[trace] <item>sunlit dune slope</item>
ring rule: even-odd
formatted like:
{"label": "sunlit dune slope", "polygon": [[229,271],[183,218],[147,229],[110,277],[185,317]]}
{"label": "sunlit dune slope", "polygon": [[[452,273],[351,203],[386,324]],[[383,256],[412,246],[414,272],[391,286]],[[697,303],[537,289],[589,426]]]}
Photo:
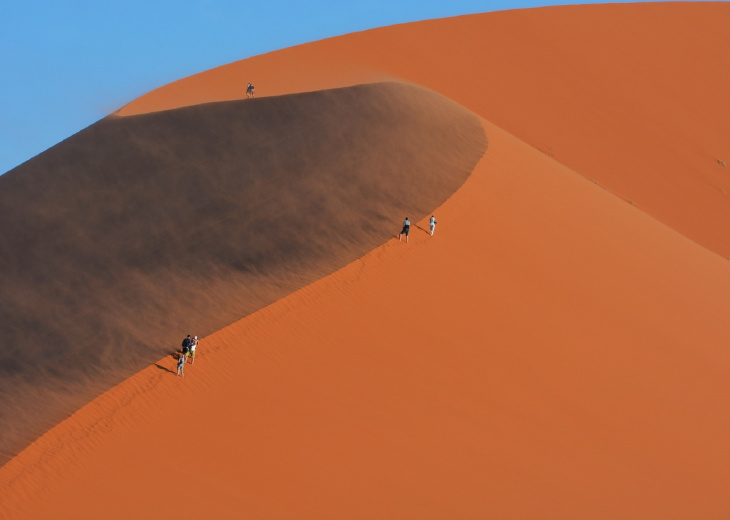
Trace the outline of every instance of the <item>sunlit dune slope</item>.
{"label": "sunlit dune slope", "polygon": [[[205,232],[185,212],[207,180],[163,184],[150,200],[161,201],[181,183],[167,203],[191,234],[172,234],[186,259],[172,268],[165,241],[155,236],[133,252],[127,278],[110,287],[161,287],[177,296],[169,300],[122,297],[138,314],[134,330],[160,335],[166,325],[174,341],[158,347],[161,357],[59,423],[0,468],[0,517],[9,519],[150,518],[662,518],[724,518],[730,516],[730,350],[730,264],[730,211],[726,204],[728,140],[726,81],[730,63],[729,4],[692,2],[560,7],[488,14],[384,28],[313,43],[232,64],[168,85],[126,106],[112,122],[145,121],[222,107],[213,124],[186,124],[206,135],[232,112],[280,102],[289,110],[266,109],[266,122],[299,114],[298,98],[312,108],[302,120],[328,118],[293,137],[280,127],[273,135],[314,145],[321,131],[334,143],[325,158],[309,165],[310,146],[285,148],[295,162],[280,166],[294,172],[301,162],[326,178],[305,185],[323,188],[281,194],[291,178],[264,187],[245,207],[266,208],[267,218],[252,226],[258,230],[296,200],[334,203],[297,230],[310,230],[299,249],[267,249],[270,236],[250,243],[278,261],[250,260],[251,270],[218,259],[248,254],[238,231],[255,212],[236,214],[236,226],[213,210],[230,207],[231,181],[222,182]],[[166,353],[189,331],[203,336],[196,364],[186,366],[184,379],[174,376],[175,357]],[[429,92],[393,84],[267,99],[271,96],[386,80],[404,80],[441,93],[482,117],[482,121]],[[200,160],[206,176],[218,172],[199,156],[238,158],[185,140],[174,154],[182,165]],[[217,331],[213,320],[247,312],[249,299],[269,300],[300,289]],[[454,184],[422,206],[416,192],[429,191],[446,172]],[[351,192],[339,185],[343,162],[363,175]],[[240,98],[248,80],[256,84],[259,100],[176,108]],[[392,237],[407,213],[415,223],[408,245]],[[246,124],[231,149],[257,137],[263,124]],[[136,254],[148,249],[166,262],[154,271]],[[143,151],[154,138],[137,122],[133,137]],[[289,238],[304,211],[294,210],[281,227]],[[103,361],[132,363],[113,353],[93,361],[107,374]],[[439,220],[434,238],[425,231],[431,210]],[[90,397],[95,382],[82,372],[76,375]],[[381,216],[371,232],[370,208],[382,202]],[[90,309],[111,308],[112,289]],[[303,274],[281,279],[293,260]],[[159,216],[151,229],[165,229],[169,217]],[[31,411],[49,401],[28,396]],[[190,319],[195,304],[211,314]],[[256,177],[260,183],[280,178],[269,173]],[[38,384],[29,379],[14,386],[29,389]],[[55,309],[42,308],[38,316],[54,316]],[[430,137],[411,144],[419,130]],[[228,140],[229,129],[210,141]],[[374,152],[394,147],[386,158]],[[178,134],[165,127],[157,135]]]}
{"label": "sunlit dune slope", "polygon": [[446,98],[423,89],[400,84],[383,84],[266,99],[212,104],[128,118],[111,117],[101,121],[0,178],[0,330],[3,334],[0,358],[0,463],[95,395],[174,350],[188,332],[204,336],[349,263],[396,234],[405,214],[419,219],[441,203],[463,183],[486,148],[486,138],[478,118]]}
{"label": "sunlit dune slope", "polygon": [[204,339],[196,364],[187,366],[185,380],[174,377],[172,356],[135,375],[56,427],[0,470],[0,514],[10,518],[509,518],[722,518],[730,515],[730,452],[726,438],[730,423],[730,355],[727,349],[729,270],[725,261],[498,128],[487,123],[489,149],[465,185],[436,212],[439,223],[434,237],[415,227],[409,244],[392,240],[339,271]]}
{"label": "sunlit dune slope", "polygon": [[141,97],[120,110],[123,115],[202,102],[242,97],[248,80],[254,83],[260,96],[381,80],[385,77],[402,78],[444,94],[626,200],[721,256],[730,257],[730,103],[726,90],[730,75],[730,2],[677,2],[661,3],[568,6],[499,12],[401,25],[352,34],[258,56],[180,80]]}

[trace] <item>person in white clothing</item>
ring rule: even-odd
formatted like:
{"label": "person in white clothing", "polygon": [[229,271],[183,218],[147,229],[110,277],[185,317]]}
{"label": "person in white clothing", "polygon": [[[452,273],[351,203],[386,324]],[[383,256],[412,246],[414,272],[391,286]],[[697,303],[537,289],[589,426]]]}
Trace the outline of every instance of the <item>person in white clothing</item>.
{"label": "person in white clothing", "polygon": [[432,215],[430,218],[429,224],[430,228],[430,235],[432,236],[434,235],[435,227],[437,223],[435,216]]}
{"label": "person in white clothing", "polygon": [[196,353],[196,349],[198,345],[199,341],[197,336],[195,336],[191,343],[190,350],[190,355],[191,363],[189,364],[194,364],[195,357]]}

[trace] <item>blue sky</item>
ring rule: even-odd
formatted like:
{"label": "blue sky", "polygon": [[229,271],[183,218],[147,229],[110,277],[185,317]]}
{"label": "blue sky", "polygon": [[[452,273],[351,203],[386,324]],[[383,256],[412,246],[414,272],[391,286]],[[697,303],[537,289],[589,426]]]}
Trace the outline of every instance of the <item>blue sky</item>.
{"label": "blue sky", "polygon": [[105,116],[146,92],[177,79],[226,63],[297,44],[370,28],[406,22],[481,12],[549,5],[559,2],[528,0],[346,0],[274,0],[264,1],[222,0],[1,0],[0,8],[0,175]]}

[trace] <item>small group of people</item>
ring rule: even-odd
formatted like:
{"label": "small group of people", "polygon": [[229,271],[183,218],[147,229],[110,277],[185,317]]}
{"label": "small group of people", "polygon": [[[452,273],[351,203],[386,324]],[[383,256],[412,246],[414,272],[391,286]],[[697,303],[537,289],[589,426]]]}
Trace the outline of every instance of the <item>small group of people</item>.
{"label": "small group of people", "polygon": [[246,94],[247,98],[251,98],[255,97],[255,88],[253,84],[249,82],[246,89]]}
{"label": "small group of people", "polygon": [[[404,235],[406,236],[406,240],[407,244],[410,230],[411,223],[408,217],[405,217],[402,230],[398,236],[400,242],[401,240],[401,236]],[[429,221],[430,235],[433,236],[434,234],[437,221],[434,215],[432,215]]]}
{"label": "small group of people", "polygon": [[186,338],[182,342],[182,351],[178,358],[177,369],[177,376],[180,376],[184,378],[184,367],[190,357],[190,364],[194,364],[196,351],[199,341],[197,336],[192,337],[189,333]]}

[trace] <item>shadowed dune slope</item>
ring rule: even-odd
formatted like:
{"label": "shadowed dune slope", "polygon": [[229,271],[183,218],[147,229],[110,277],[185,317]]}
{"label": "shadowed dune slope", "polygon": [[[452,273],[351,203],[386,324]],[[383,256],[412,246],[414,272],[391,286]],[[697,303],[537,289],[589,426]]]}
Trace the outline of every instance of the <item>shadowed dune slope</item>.
{"label": "shadowed dune slope", "polygon": [[[439,161],[458,162],[465,178],[472,153],[439,141],[461,128],[457,143],[474,142],[478,158],[488,136],[490,145],[461,187],[434,211],[439,221],[434,238],[425,233],[426,218],[417,222],[408,245],[380,235],[374,249],[338,270],[215,332],[187,317],[193,304],[223,315],[247,304],[221,287],[267,295],[286,268],[250,272],[230,263],[215,264],[194,247],[176,269],[147,270],[148,258],[121,273],[140,285],[187,296],[186,304],[146,299],[139,327],[149,315],[168,325],[176,345],[186,331],[204,334],[196,364],[187,366],[185,380],[173,376],[175,358],[168,354],[103,394],[51,429],[0,468],[0,515],[3,519],[156,518],[438,518],[673,519],[730,517],[730,350],[730,267],[722,256],[730,256],[730,219],[723,192],[730,188],[718,159],[727,161],[728,3],[690,3],[561,7],[488,14],[378,29],[284,50],[223,67],[171,84],[123,108],[119,121],[142,121],[183,112],[132,114],[241,97],[246,80],[255,83],[260,96],[394,79],[425,85],[484,117],[480,129],[439,120],[431,140],[393,150],[393,160],[423,160],[402,179],[368,165],[364,175],[383,174],[382,184],[370,194],[363,186],[343,206],[352,211],[352,223],[326,235],[322,261],[291,250],[281,254],[312,274],[341,248],[351,252],[354,233],[370,226],[356,202],[363,189],[371,204],[394,199],[395,215],[381,218],[396,233],[412,192],[432,186],[419,169],[441,176]],[[375,136],[353,139],[340,125],[331,134],[346,159],[352,146],[411,137],[400,134],[425,130],[422,120],[408,128],[401,106],[418,114],[451,104],[426,92],[391,85],[402,97],[375,86],[313,94],[305,99],[369,92],[346,106],[364,119],[383,103],[387,124]],[[209,225],[212,252],[223,243],[246,250],[238,233],[245,219],[222,231]],[[229,105],[253,110],[262,102],[288,102],[298,96]],[[328,199],[340,188],[335,173],[324,183]],[[309,118],[330,117],[328,110],[313,111]],[[156,255],[169,252],[153,237]],[[302,200],[317,201],[318,193],[306,192]],[[330,157],[316,170],[330,171]]]}
{"label": "shadowed dune slope", "polygon": [[477,117],[442,96],[417,87],[391,83],[248,101],[217,103],[127,118],[111,117],[101,121],[0,178],[0,330],[3,336],[0,358],[0,462],[94,396],[175,349],[187,333],[205,336],[358,258],[397,233],[404,216],[421,218],[440,204],[463,183],[485,150],[487,138]]}
{"label": "shadowed dune slope", "polygon": [[723,257],[730,257],[730,100],[726,87],[730,79],[730,2],[676,2],[660,3],[569,6],[507,11],[401,25],[352,34],[270,53],[191,76],[147,94],[120,110],[123,115],[213,100],[243,97],[246,81],[255,83],[258,96],[383,80],[387,77],[402,78],[442,93],[586,177]]}
{"label": "shadowed dune slope", "polygon": [[[729,517],[730,476],[730,355],[727,348],[730,275],[727,262],[487,122],[489,149],[463,187],[436,212],[439,222],[434,238],[416,228],[408,245],[393,239],[359,260],[203,340],[200,355],[183,380],[152,366],[117,386],[50,431],[0,470],[0,513],[9,519],[180,518],[435,518],[673,519]],[[172,371],[175,361],[170,356],[159,363]]]}

